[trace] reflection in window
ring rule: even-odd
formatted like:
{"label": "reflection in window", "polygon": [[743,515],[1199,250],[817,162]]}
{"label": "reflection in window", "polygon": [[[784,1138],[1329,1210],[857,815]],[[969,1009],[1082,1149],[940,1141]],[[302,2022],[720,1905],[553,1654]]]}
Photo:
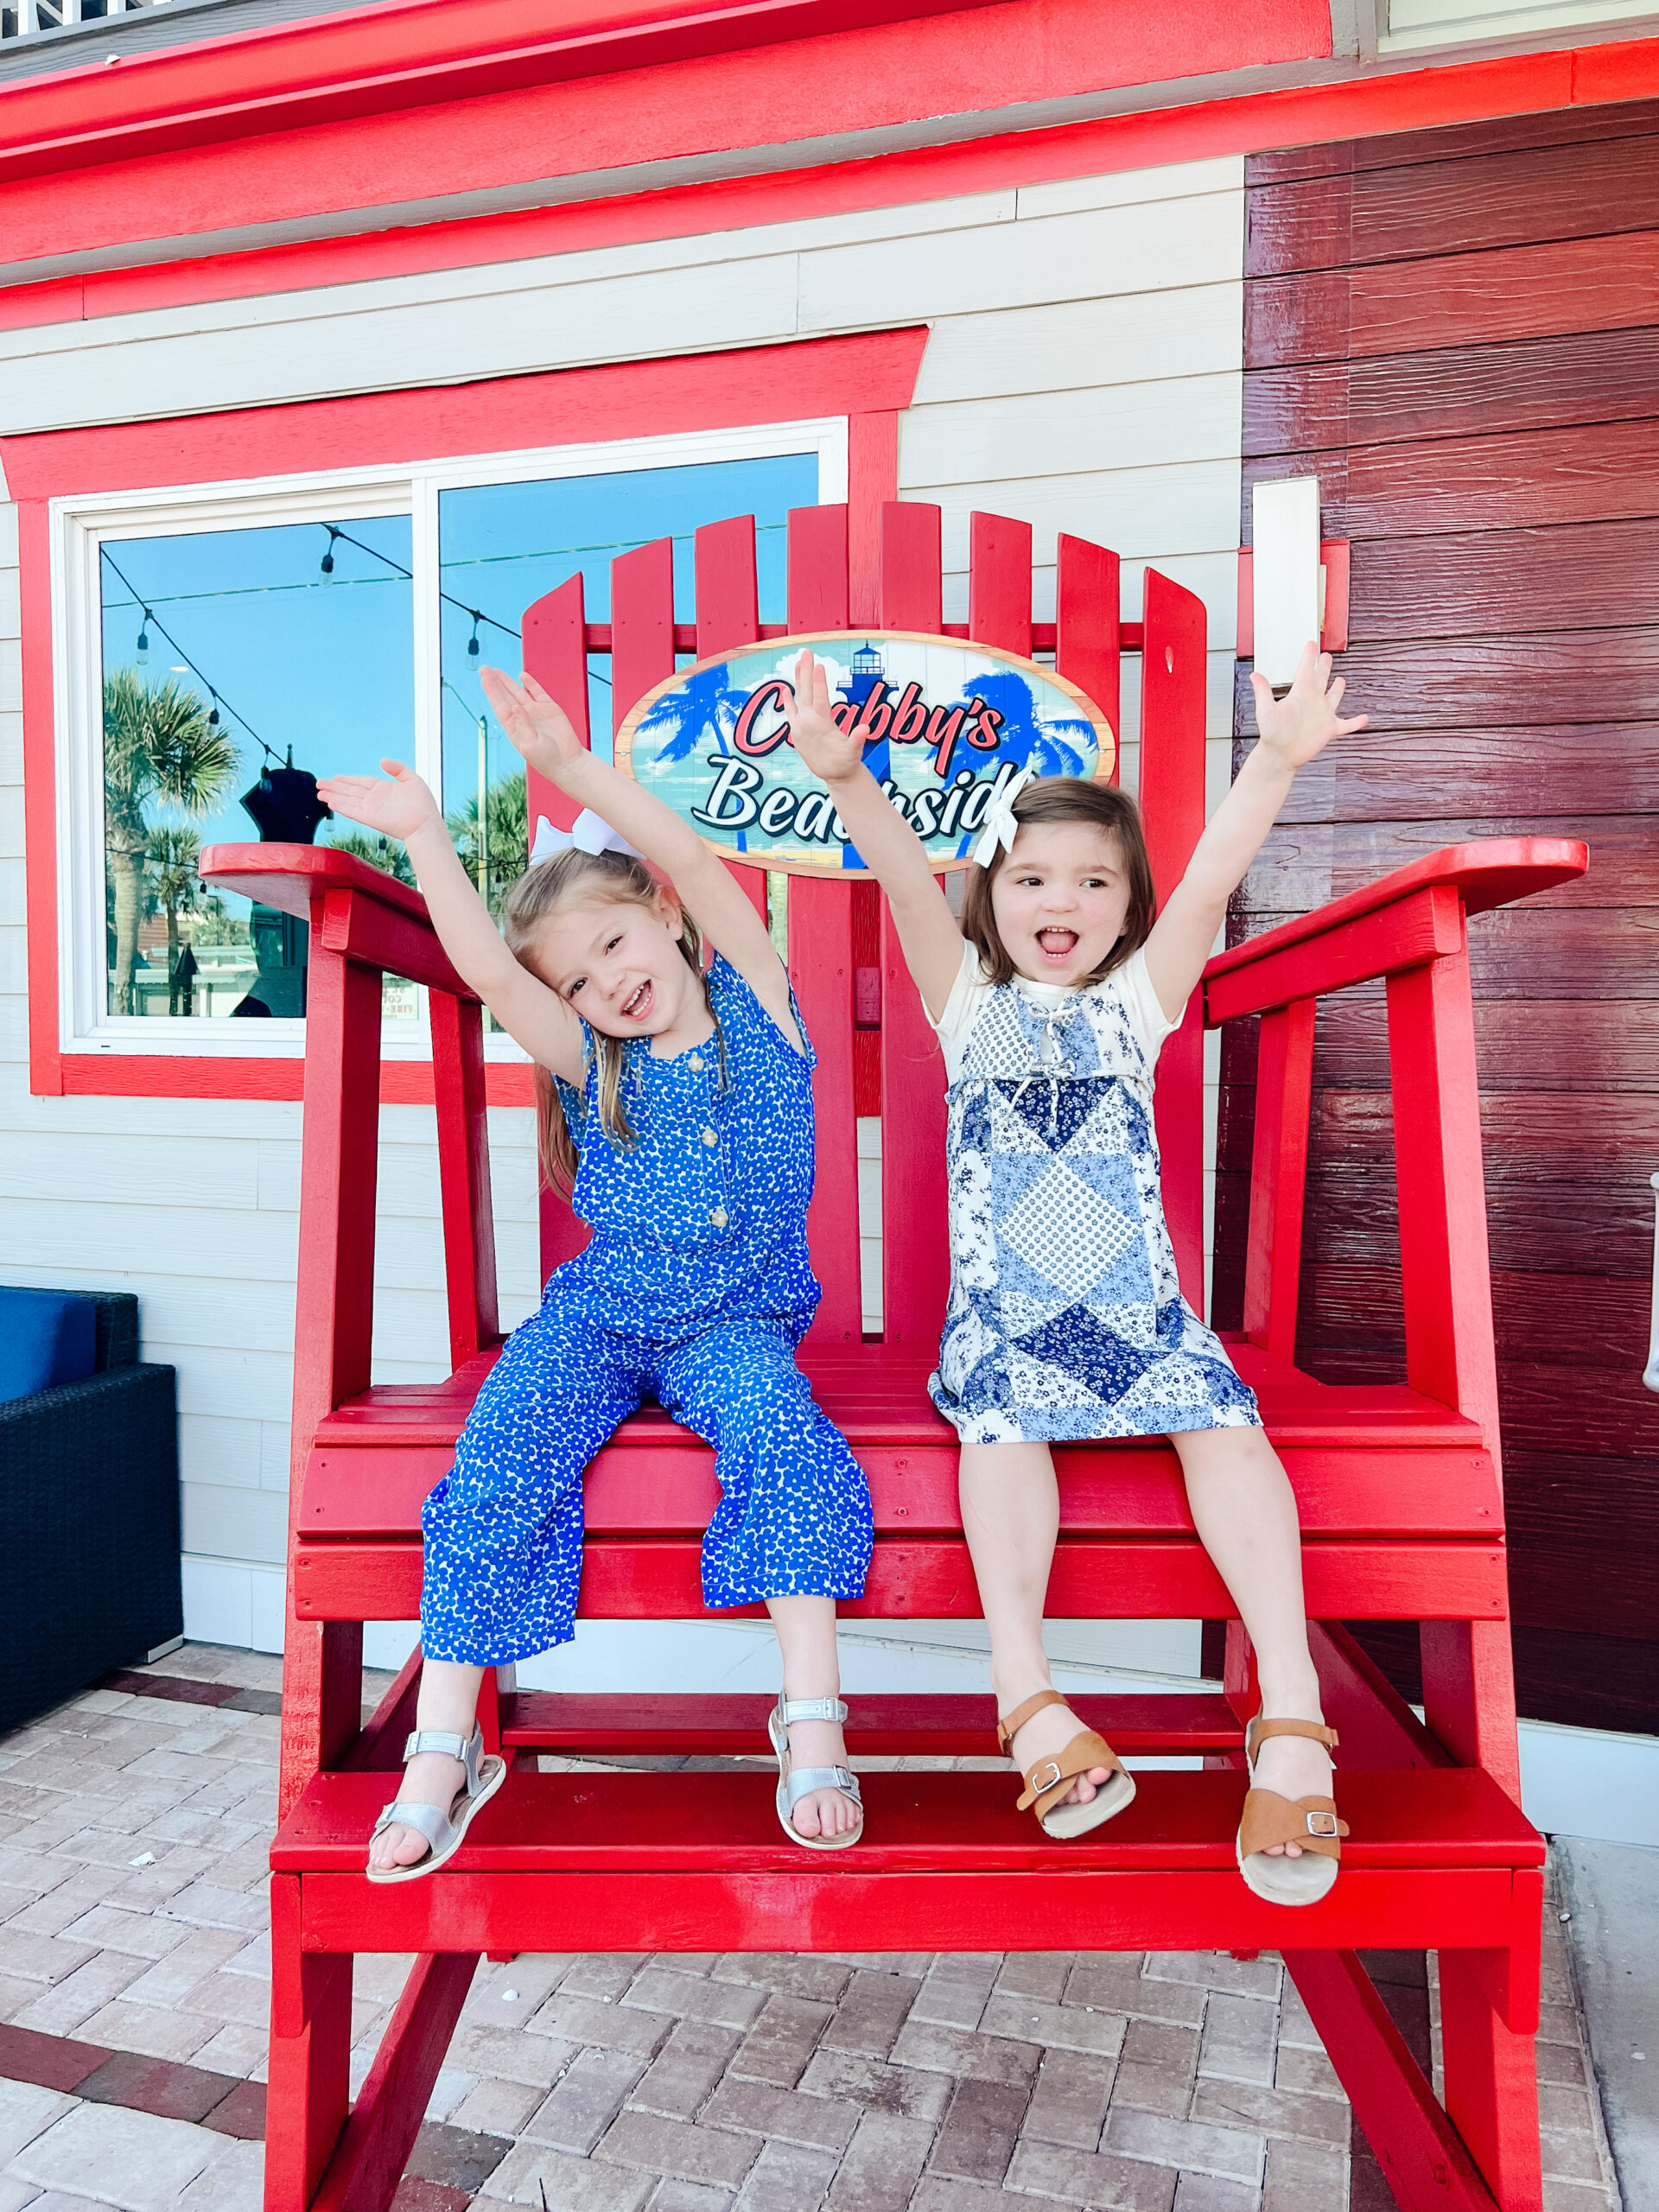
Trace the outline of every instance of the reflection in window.
{"label": "reflection in window", "polygon": [[[383,753],[410,758],[413,748],[411,531],[407,515],[105,541],[101,549],[104,791],[108,1014],[121,1016],[294,1018],[305,1013],[307,926],[289,916],[199,881],[199,854],[209,843],[265,841],[334,843],[410,880],[403,848],[322,817],[315,779],[334,772],[374,772]],[[413,985],[387,977],[385,1013],[410,1019],[417,1012]]]}
{"label": "reflection in window", "polygon": [[[814,453],[447,490],[439,499],[444,799],[449,826],[466,865],[493,906],[527,863],[525,779],[520,760],[489,712],[477,675],[481,664],[519,667],[522,611],[580,570],[588,621],[610,620],[610,562],[636,546],[669,537],[674,540],[676,620],[694,620],[693,533],[700,525],[739,514],[756,516],[760,620],[779,623],[786,618],[786,517],[790,508],[817,503],[818,461]],[[589,714],[594,750],[609,758],[612,716],[608,655],[589,661]]]}

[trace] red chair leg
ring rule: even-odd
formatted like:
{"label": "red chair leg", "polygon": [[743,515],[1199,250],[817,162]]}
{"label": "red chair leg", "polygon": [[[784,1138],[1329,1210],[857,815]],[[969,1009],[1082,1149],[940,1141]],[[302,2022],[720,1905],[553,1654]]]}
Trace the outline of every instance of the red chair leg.
{"label": "red chair leg", "polygon": [[1446,2109],[1503,2212],[1539,2212],[1542,2203],[1535,2037],[1506,2029],[1492,2005],[1482,1955],[1443,1950],[1440,1955],[1440,1999]]}
{"label": "red chair leg", "polygon": [[348,2115],[353,1960],[348,1955],[301,1951],[301,1878],[279,1873],[271,1881],[271,2012],[266,2127],[265,2212],[307,2212]]}
{"label": "red chair leg", "polygon": [[1425,1715],[1429,1729],[1461,1764],[1482,1766],[1519,1805],[1521,1791],[1510,1628],[1509,1621],[1424,1621],[1420,1629]]}

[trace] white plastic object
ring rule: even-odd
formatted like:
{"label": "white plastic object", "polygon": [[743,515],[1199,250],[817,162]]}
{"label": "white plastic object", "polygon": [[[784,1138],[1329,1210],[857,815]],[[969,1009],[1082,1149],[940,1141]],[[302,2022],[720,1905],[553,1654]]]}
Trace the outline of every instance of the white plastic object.
{"label": "white plastic object", "polygon": [[[1659,1395],[1659,1212],[1656,1212],[1654,1274],[1651,1309],[1649,1352],[1643,1379],[1645,1388]],[[1659,1173],[1650,1177],[1650,1185],[1659,1195]]]}
{"label": "white plastic object", "polygon": [[1254,666],[1277,690],[1291,684],[1305,646],[1319,639],[1322,620],[1319,481],[1317,475],[1256,482],[1252,487],[1253,542]]}

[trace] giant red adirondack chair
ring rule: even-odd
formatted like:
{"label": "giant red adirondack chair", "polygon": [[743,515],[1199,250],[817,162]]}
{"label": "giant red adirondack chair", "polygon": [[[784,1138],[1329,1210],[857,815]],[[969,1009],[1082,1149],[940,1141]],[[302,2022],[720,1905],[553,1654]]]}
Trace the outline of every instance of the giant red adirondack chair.
{"label": "giant red adirondack chair", "polygon": [[[1122,1752],[1204,1754],[1204,1770],[1156,1772],[1123,1815],[1076,1842],[1043,1839],[1006,1774],[894,1770],[867,1778],[867,1842],[828,1859],[788,1845],[761,1772],[538,1772],[536,1751],[764,1753],[763,1698],[529,1694],[486,1680],[484,1731],[517,1764],[452,1866],[430,1880],[384,1889],[363,1878],[371,1823],[392,1794],[419,1679],[417,1652],[366,1726],[360,1725],[362,1624],[419,1611],[421,1499],[442,1474],[498,1340],[480,1007],[445,960],[416,893],[346,855],[301,847],[217,848],[203,874],[311,923],[280,1827],[272,1848],[272,2001],[266,2201],[270,2212],[385,2212],[480,1955],[542,1949],[1281,1948],[1401,2205],[1537,2212],[1541,2200],[1535,2078],[1543,1843],[1521,1815],[1466,918],[1580,873],[1585,849],[1567,841],[1503,839],[1440,851],[1212,960],[1186,1026],[1166,1047],[1158,1094],[1169,1218],[1188,1296],[1201,1301],[1201,1030],[1261,1017],[1244,1329],[1232,1345],[1297,1490],[1325,1711],[1343,1738],[1338,1797],[1353,1831],[1331,1897],[1294,1912],[1255,1898],[1235,1870],[1243,1722],[1255,1709],[1251,1653],[1230,1622],[1224,1694],[1075,1700]],[[852,886],[796,878],[788,887],[790,966],[817,1052],[818,1179],[809,1226],[824,1303],[802,1356],[820,1400],[868,1470],[877,1533],[862,1616],[971,1617],[978,1608],[957,1511],[955,1439],[925,1396],[947,1287],[941,1064],[884,914],[878,939],[884,1325],[874,1341],[861,1330],[855,1142],[855,1012],[871,1039],[874,992],[858,978]],[[845,508],[804,509],[791,518],[788,628],[801,632],[863,622],[1045,651],[1117,721],[1119,650],[1142,652],[1141,791],[1160,887],[1175,880],[1203,821],[1205,631],[1201,603],[1156,573],[1147,575],[1143,625],[1119,629],[1116,557],[1063,537],[1054,626],[1032,625],[1029,528],[976,516],[968,624],[942,625],[938,510],[893,503],[880,516],[879,575],[849,580]],[[1333,1387],[1294,1365],[1315,1006],[1319,995],[1386,976],[1407,1355],[1401,1384]],[[428,986],[454,1374],[437,1384],[374,1386],[370,1370],[382,971]],[[1062,1531],[1048,1600],[1055,1617],[1227,1618],[1228,1596],[1195,1538],[1173,1453],[1162,1440],[1061,1447]],[[696,626],[676,626],[667,541],[613,563],[612,624],[586,625],[578,577],[527,612],[524,658],[587,731],[587,655],[610,652],[617,719],[689,649],[710,654],[778,631],[758,625],[752,519],[697,533]],[[658,1409],[630,1419],[588,1474],[584,1615],[663,1619],[700,1615],[698,1543],[716,1495],[710,1452]],[[848,1730],[853,1754],[985,1754],[991,1747],[989,1698],[860,1697]],[[1438,2103],[1355,1955],[1370,1947],[1439,1949],[1446,2102]],[[416,1953],[405,1991],[354,2107],[347,2094],[353,1955]],[[1356,1618],[1421,1621],[1426,1719],[1420,1723],[1340,1625]],[[573,1250],[577,1224],[550,1208],[546,1255]]]}

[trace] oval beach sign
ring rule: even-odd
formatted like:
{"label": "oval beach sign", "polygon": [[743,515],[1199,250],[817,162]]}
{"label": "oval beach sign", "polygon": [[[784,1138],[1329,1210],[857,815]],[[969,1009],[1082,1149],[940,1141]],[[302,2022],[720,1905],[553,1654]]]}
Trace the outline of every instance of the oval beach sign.
{"label": "oval beach sign", "polygon": [[1033,760],[1039,774],[1109,779],[1116,760],[1116,737],[1097,708],[1067,680],[1026,658],[983,645],[916,633],[872,630],[775,638],[702,661],[655,687],[630,713],[615,739],[615,764],[658,796],[723,855],[779,871],[814,874],[862,871],[825,787],[810,776],[791,745],[778,702],[791,696],[794,664],[809,649],[825,664],[837,722],[865,733],[864,763],[920,837],[936,869],[963,865],[995,795]]}

